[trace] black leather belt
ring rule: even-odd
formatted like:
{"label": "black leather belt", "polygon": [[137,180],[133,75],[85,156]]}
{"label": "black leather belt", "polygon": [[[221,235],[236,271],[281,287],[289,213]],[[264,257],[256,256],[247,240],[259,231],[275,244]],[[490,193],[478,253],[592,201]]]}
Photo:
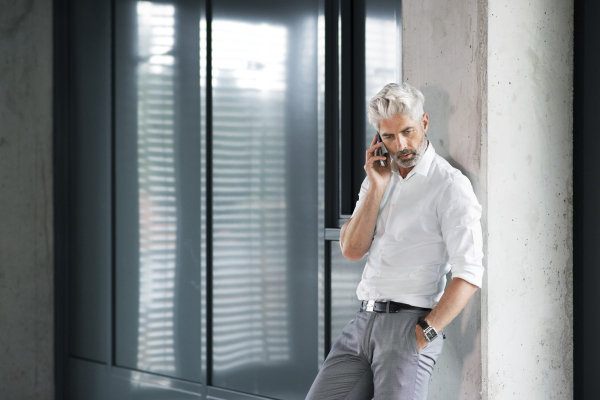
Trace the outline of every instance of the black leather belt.
{"label": "black leather belt", "polygon": [[382,302],[376,301],[370,300],[372,301],[362,301],[361,310],[366,311],[380,313],[396,313],[402,310],[432,311],[428,308],[416,307],[411,305],[390,301],[386,302]]}

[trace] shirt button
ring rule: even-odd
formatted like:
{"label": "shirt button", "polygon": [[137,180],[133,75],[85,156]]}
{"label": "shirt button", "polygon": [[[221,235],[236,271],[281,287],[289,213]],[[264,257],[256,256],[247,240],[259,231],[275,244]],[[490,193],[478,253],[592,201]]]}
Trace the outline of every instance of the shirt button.
{"label": "shirt button", "polygon": [[392,202],[391,207],[394,207],[395,205],[395,203],[393,203]]}
{"label": "shirt button", "polygon": [[380,252],[383,252],[383,249],[379,249]]}

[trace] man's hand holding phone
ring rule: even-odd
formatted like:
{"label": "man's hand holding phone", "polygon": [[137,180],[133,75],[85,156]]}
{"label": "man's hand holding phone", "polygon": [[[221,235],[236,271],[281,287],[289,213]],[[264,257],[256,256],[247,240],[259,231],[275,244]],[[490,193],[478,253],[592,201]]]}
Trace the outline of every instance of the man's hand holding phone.
{"label": "man's hand holding phone", "polygon": [[[385,190],[391,178],[391,161],[389,157],[389,153],[382,154],[382,149],[383,143],[378,132],[374,137],[370,147],[366,153],[366,163],[364,167],[370,182],[370,186],[375,189],[380,189]],[[386,164],[382,165],[382,161]]]}

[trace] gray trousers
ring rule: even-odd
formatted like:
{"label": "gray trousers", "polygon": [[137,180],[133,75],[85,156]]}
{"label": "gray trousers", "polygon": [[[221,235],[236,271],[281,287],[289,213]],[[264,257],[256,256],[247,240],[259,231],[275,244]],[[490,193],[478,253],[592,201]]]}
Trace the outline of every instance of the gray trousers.
{"label": "gray trousers", "polygon": [[443,346],[443,338],[442,333],[418,352],[415,330],[418,318],[426,316],[428,311],[404,310],[397,313],[374,313],[360,310],[354,319],[346,325],[334,343],[305,400],[427,400],[429,381],[434,366]]}

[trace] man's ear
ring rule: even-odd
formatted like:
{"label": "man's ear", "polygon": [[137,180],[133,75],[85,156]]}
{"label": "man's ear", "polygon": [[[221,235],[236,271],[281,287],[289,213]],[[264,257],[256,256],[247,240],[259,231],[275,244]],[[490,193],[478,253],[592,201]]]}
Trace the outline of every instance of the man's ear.
{"label": "man's ear", "polygon": [[422,117],[422,120],[421,122],[423,129],[425,135],[428,129],[428,114],[426,113],[424,113]]}

